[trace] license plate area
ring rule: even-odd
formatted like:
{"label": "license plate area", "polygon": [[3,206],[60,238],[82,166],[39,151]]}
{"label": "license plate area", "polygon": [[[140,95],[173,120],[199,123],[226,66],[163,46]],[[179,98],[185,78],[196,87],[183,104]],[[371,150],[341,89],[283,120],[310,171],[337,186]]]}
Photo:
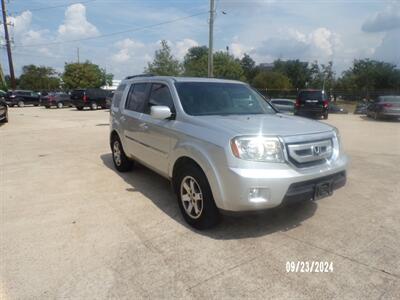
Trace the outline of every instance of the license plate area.
{"label": "license plate area", "polygon": [[325,181],[327,182],[322,182],[315,185],[314,196],[314,200],[317,200],[332,195],[333,191],[332,190],[332,182],[330,181]]}

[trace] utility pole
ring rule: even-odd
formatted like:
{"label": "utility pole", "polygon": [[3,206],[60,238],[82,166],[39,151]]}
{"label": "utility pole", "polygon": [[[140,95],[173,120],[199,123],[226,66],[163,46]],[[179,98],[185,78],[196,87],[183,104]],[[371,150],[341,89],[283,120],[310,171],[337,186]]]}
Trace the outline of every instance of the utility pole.
{"label": "utility pole", "polygon": [[80,62],[80,56],[79,51],[79,47],[77,47],[77,59],[78,65]]}
{"label": "utility pole", "polygon": [[215,12],[215,0],[210,0],[210,8],[209,27],[209,43],[208,62],[208,77],[213,77],[213,31]]}
{"label": "utility pole", "polygon": [[2,9],[3,21],[5,36],[7,52],[8,57],[9,67],[11,82],[11,87],[14,91],[16,87],[16,86],[14,69],[12,57],[11,48],[8,30],[7,17],[6,13],[5,0],[1,0],[2,4]]}

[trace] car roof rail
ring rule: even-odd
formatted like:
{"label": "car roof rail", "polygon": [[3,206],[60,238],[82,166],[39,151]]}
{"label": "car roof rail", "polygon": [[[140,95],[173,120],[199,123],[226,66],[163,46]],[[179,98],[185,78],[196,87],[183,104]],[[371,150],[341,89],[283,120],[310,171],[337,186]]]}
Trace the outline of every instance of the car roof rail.
{"label": "car roof rail", "polygon": [[130,79],[140,77],[151,77],[156,75],[152,74],[137,74],[139,75],[134,75],[128,76],[124,79]]}

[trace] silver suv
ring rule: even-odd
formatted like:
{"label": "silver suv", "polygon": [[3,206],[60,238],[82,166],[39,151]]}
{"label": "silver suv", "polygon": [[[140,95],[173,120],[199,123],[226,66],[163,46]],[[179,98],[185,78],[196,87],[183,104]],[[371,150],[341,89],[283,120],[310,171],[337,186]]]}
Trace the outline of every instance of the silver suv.
{"label": "silver suv", "polygon": [[313,120],[281,114],[256,91],[243,82],[216,79],[150,76],[139,75],[125,78],[115,92],[111,105],[110,144],[116,169],[121,172],[130,171],[135,160],[170,180],[177,195],[179,206],[186,221],[195,228],[202,229],[214,226],[218,221],[221,212],[232,212],[257,211],[303,200],[317,199],[332,194],[333,190],[345,185],[347,158],[342,151],[338,131],[332,126]]}

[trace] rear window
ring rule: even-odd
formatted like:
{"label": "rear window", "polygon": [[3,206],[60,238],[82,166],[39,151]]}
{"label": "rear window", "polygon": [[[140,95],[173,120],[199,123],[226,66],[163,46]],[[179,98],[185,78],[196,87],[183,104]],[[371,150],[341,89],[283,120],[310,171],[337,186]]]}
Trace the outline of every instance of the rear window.
{"label": "rear window", "polygon": [[71,95],[71,99],[79,99],[83,98],[85,91],[86,90],[76,90],[72,91]]}
{"label": "rear window", "polygon": [[300,101],[313,100],[323,101],[324,99],[322,91],[303,91],[299,93],[299,97],[298,97]]}
{"label": "rear window", "polygon": [[119,107],[122,97],[124,91],[126,87],[126,84],[120,84],[117,89],[114,93],[114,95],[112,99],[112,106],[115,107]]}

